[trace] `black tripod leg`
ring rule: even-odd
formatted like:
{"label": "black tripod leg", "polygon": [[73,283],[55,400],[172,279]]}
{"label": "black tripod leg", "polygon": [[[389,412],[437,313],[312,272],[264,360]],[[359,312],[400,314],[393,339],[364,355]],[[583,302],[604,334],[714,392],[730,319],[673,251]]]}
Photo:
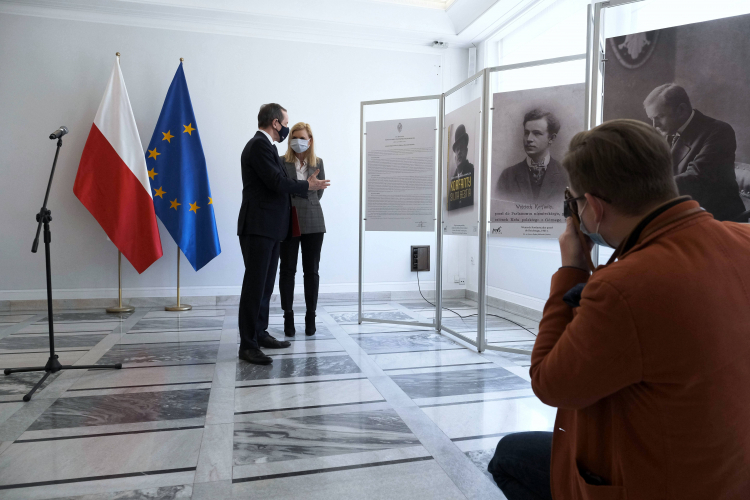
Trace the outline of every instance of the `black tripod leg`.
{"label": "black tripod leg", "polygon": [[75,369],[119,369],[123,368],[121,363],[117,363],[112,365],[89,365],[73,366],[65,365],[60,368],[64,370]]}
{"label": "black tripod leg", "polygon": [[24,396],[23,397],[23,401],[28,402],[31,398],[34,393],[43,383],[51,373],[50,372],[46,372],[45,374],[37,383],[31,390],[29,393]]}
{"label": "black tripod leg", "polygon": [[4,373],[5,375],[9,375],[13,373],[29,372],[36,371],[45,371],[45,367],[28,367],[26,368],[8,368],[4,369]]}

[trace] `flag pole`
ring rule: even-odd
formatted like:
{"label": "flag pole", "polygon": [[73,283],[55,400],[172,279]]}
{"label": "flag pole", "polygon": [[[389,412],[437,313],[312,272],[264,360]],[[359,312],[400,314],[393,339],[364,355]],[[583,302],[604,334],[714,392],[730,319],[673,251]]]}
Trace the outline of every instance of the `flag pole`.
{"label": "flag pole", "polygon": [[[122,255],[118,248],[118,305],[115,307],[106,308],[106,312],[111,313],[125,313],[134,311],[134,307],[130,306],[123,306],[122,299],[122,291],[121,268],[121,259]],[[116,56],[119,62],[120,53],[116,51]]]}
{"label": "flag pole", "polygon": [[106,309],[106,312],[111,313],[120,313],[133,312],[135,307],[129,306],[123,306],[122,299],[122,292],[121,269],[121,260],[122,254],[118,249],[118,305],[114,307],[110,307]]}
{"label": "flag pole", "polygon": [[180,287],[180,269],[181,251],[178,245],[177,250],[177,301],[176,305],[170,306],[166,306],[165,309],[167,311],[188,311],[192,309],[192,305],[182,304],[181,305]]}
{"label": "flag pole", "polygon": [[[177,303],[173,306],[169,306],[165,307],[165,311],[187,311],[192,309],[192,305],[181,304],[180,283],[180,269],[181,251],[178,244],[177,249]],[[184,62],[184,58],[180,58],[180,63]]]}

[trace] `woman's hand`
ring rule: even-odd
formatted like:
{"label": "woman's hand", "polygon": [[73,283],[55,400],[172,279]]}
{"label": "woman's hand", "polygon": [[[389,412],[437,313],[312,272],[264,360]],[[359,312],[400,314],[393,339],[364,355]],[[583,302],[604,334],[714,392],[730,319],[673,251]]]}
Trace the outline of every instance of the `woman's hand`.
{"label": "woman's hand", "polygon": [[561,252],[562,264],[565,267],[574,267],[589,271],[585,252],[590,253],[594,244],[589,238],[585,238],[587,245],[586,249],[583,248],[575,226],[576,222],[573,217],[569,217],[565,220],[567,225],[565,231],[559,236],[559,243]]}
{"label": "woman's hand", "polygon": [[325,189],[330,186],[330,180],[318,180],[317,176],[321,169],[317,169],[308,179],[309,186],[309,190],[313,190],[313,191]]}

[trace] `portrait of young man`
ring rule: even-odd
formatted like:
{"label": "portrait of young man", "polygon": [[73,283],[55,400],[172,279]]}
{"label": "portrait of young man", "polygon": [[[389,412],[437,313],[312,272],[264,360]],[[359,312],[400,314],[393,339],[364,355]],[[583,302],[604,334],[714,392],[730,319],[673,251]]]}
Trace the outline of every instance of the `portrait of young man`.
{"label": "portrait of young man", "polygon": [[567,178],[559,162],[551,156],[550,150],[560,130],[560,122],[551,111],[540,108],[535,108],[525,114],[523,118],[523,140],[522,144],[524,156],[521,161],[505,169],[501,174],[497,183],[496,196],[502,200],[522,203],[545,204],[559,204],[566,187]]}

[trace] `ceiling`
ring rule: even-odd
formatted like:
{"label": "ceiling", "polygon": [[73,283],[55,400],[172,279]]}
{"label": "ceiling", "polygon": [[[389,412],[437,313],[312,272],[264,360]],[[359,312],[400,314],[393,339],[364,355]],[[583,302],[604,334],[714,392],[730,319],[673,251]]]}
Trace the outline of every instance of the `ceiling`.
{"label": "ceiling", "polygon": [[258,0],[0,0],[0,12],[48,17],[160,28],[353,46],[374,47],[413,51],[432,51],[432,41],[442,41],[453,47],[470,47],[529,13],[530,9],[541,8],[554,0]]}

